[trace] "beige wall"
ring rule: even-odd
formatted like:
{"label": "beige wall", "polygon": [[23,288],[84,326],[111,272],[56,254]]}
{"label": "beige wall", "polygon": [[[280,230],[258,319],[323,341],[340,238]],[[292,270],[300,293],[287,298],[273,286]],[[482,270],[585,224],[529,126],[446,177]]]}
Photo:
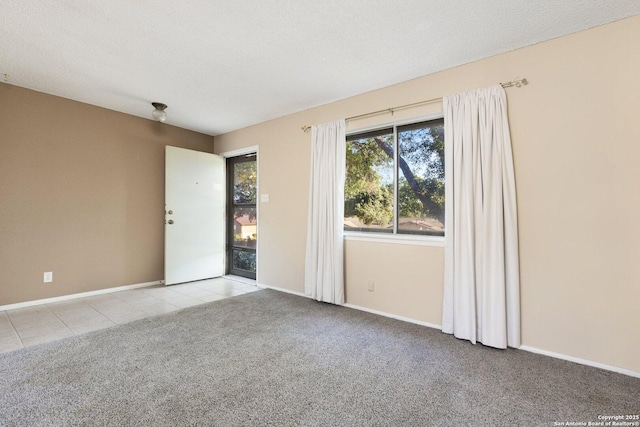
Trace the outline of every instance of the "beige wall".
{"label": "beige wall", "polygon": [[[0,305],[163,279],[164,203],[164,145],[171,145],[211,152],[214,147],[212,137],[157,123],[151,121],[5,84],[0,84]],[[44,271],[53,271],[53,283],[43,284]]]}
{"label": "beige wall", "polygon": [[[519,204],[522,299],[522,339],[526,346],[640,372],[640,307],[640,190],[640,91],[638,43],[640,39],[640,16],[483,60],[216,137],[216,153],[254,145],[260,145],[259,193],[270,195],[270,202],[260,204],[259,282],[303,293],[310,137],[300,127],[477,88],[519,77],[528,77],[530,86],[507,89]],[[347,303],[440,325],[443,269],[443,249],[437,247],[346,241]],[[349,122],[350,129],[393,120],[389,115],[383,115],[365,122]],[[441,103],[401,114],[416,115],[442,110]],[[376,281],[376,291],[367,292],[367,283]]]}

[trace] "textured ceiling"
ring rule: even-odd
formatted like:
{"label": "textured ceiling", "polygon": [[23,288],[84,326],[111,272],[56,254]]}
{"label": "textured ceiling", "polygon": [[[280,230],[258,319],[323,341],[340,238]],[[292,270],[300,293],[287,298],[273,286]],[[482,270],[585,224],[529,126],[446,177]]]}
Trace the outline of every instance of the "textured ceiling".
{"label": "textured ceiling", "polygon": [[168,124],[215,135],[347,97],[630,16],[640,14],[640,1],[634,0],[467,0],[252,0],[111,0],[107,1],[87,0],[0,0],[0,73],[8,75],[8,83],[150,119],[153,100],[168,104]]}

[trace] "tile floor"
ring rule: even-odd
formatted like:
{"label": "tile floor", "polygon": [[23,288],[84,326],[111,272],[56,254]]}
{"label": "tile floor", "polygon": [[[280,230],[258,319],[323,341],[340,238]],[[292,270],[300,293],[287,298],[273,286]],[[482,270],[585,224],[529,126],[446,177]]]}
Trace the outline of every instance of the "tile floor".
{"label": "tile floor", "polygon": [[4,311],[0,311],[0,353],[109,327],[156,315],[172,312],[184,308],[259,290],[255,285],[226,278],[218,278],[170,286],[159,285],[98,295]]}

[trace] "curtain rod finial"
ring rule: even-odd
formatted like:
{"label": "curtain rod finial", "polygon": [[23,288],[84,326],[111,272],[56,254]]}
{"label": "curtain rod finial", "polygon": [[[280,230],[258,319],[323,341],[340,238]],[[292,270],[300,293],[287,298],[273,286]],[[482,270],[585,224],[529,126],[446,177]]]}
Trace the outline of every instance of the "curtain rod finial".
{"label": "curtain rod finial", "polygon": [[521,78],[523,79],[518,79],[506,82],[500,84],[503,88],[512,87],[514,86],[519,88],[519,87],[523,86],[528,85],[529,81],[525,78]]}

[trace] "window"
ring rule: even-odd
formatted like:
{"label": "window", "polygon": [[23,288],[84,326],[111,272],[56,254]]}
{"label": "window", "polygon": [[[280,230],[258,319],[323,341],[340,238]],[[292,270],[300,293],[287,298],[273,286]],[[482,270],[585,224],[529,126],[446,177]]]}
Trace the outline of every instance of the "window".
{"label": "window", "polygon": [[346,136],[346,168],[344,231],[360,231],[395,234],[416,234],[444,236],[444,124],[442,119],[400,126],[396,126]]}
{"label": "window", "polygon": [[257,213],[257,168],[256,153],[235,157],[227,158],[227,183],[228,187],[227,194],[227,251],[226,255],[227,263],[226,273],[246,277],[252,279],[256,278],[257,256],[256,250],[258,234],[257,225],[258,220]]}

